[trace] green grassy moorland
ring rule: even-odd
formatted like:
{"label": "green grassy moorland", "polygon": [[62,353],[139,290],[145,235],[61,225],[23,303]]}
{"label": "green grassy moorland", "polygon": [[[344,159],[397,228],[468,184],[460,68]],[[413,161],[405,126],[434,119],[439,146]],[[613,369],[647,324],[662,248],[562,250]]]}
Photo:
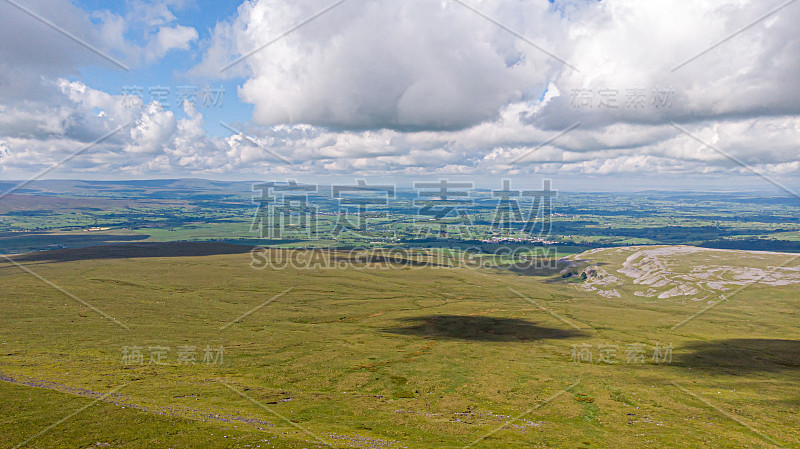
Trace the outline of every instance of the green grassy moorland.
{"label": "green grassy moorland", "polygon": [[[382,263],[347,268],[253,269],[247,247],[190,243],[143,247],[104,247],[33,253],[13,260],[42,278],[0,259],[0,447],[220,447],[510,448],[531,447],[586,448],[655,447],[800,447],[800,392],[797,381],[800,370],[800,299],[794,279],[799,263],[792,255],[771,253],[664,251],[653,253],[608,249],[576,256],[574,277],[522,275],[490,268],[397,267]],[[757,273],[778,273],[769,279]],[[279,258],[278,249],[265,256]]]}

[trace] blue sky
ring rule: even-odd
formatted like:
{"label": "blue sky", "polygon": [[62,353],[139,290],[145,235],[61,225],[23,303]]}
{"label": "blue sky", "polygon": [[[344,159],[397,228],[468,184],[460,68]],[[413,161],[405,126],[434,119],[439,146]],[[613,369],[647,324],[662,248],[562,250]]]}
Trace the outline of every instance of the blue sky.
{"label": "blue sky", "polygon": [[[80,74],[70,78],[74,80],[82,80],[94,88],[111,93],[122,93],[125,87],[135,86],[144,87],[146,101],[148,97],[147,92],[150,87],[165,87],[170,88],[171,108],[177,115],[184,116],[183,111],[177,101],[178,86],[196,86],[200,88],[207,86],[224,89],[223,107],[212,107],[203,109],[209,135],[226,136],[231,132],[219,125],[220,120],[229,123],[247,121],[252,113],[252,106],[239,101],[236,90],[242,79],[222,80],[211,80],[204,78],[191,76],[186,72],[197,64],[201,55],[196,45],[191,51],[176,51],[168,53],[156,64],[152,64],[145,67],[133,67],[129,72],[116,68],[89,66],[80,69]],[[194,28],[199,33],[199,41],[208,40],[214,27],[218,21],[232,18],[241,2],[237,1],[205,1],[201,2],[188,2],[184,7],[170,9],[180,25]],[[102,1],[98,0],[81,0],[74,3],[82,9],[91,12],[106,10],[121,16],[136,10],[127,0]],[[142,30],[131,30],[126,36],[133,41],[143,43]]]}
{"label": "blue sky", "polygon": [[[54,164],[108,133],[112,134],[51,174],[56,177],[107,178],[199,177],[225,179],[375,179],[468,178],[489,183],[501,177],[538,184],[544,176],[587,189],[710,188],[775,188],[795,184],[800,167],[800,93],[795,84],[800,75],[800,37],[796,32],[800,4],[729,0],[699,4],[659,0],[540,0],[408,1],[354,0],[338,3],[315,0],[251,0],[215,2],[200,0],[28,0],[29,15],[13,5],[16,1],[0,1],[0,15],[7,19],[0,36],[0,178],[20,180]],[[177,100],[181,86],[223,88],[222,105],[184,108]],[[45,20],[131,67],[122,71],[45,24]],[[128,108],[124,89],[141,87],[144,104]],[[225,72],[219,68],[286,33],[292,31]],[[168,105],[148,93],[159,86],[168,89]],[[224,129],[219,122],[231,124],[241,133]]]}

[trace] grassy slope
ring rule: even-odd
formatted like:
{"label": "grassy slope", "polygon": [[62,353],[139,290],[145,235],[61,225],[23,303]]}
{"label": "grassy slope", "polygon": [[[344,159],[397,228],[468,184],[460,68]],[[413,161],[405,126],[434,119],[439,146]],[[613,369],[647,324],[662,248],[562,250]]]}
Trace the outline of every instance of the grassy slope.
{"label": "grassy slope", "polygon": [[[122,447],[131,448],[180,447],[224,448],[231,447],[258,447],[302,448],[312,447],[305,441],[282,436],[278,440],[268,433],[251,429],[223,428],[206,422],[144,412],[127,407],[54,391],[1,382],[0,387],[0,397],[4,406],[0,409],[0,425],[3,437],[2,447],[14,447],[20,444],[28,448]],[[40,433],[52,426],[50,430]]]}
{"label": "grassy slope", "polygon": [[[800,445],[795,429],[800,409],[796,387],[798,364],[797,295],[793,287],[754,287],[673,332],[670,327],[704,307],[675,300],[652,301],[630,296],[609,300],[563,283],[547,283],[541,278],[467,269],[253,270],[247,253],[191,257],[93,258],[56,263],[29,261],[28,267],[130,327],[124,329],[16,267],[0,263],[0,372],[16,378],[53,381],[62,392],[1,383],[0,434],[7,435],[0,447],[13,446],[93,399],[76,397],[72,386],[103,393],[124,384],[115,401],[148,409],[148,413],[101,402],[29,443],[27,447],[81,447],[104,441],[120,447],[170,446],[253,447],[265,438],[278,447],[292,447],[298,440],[315,441],[304,429],[335,447],[461,447],[499,428],[512,417],[522,417],[473,447],[719,447],[771,447],[770,437],[791,447]],[[626,364],[625,344],[674,344],[674,363]],[[223,365],[177,365],[175,347],[180,345],[204,346],[225,346]],[[121,362],[122,346],[170,346],[168,365],[125,366]],[[573,344],[619,345],[618,365],[570,362]],[[291,291],[223,330],[225,325],[290,287]],[[540,305],[582,328],[579,332],[542,309]],[[216,438],[220,433],[242,439],[223,442]],[[259,402],[263,407],[239,395],[224,384]],[[713,407],[736,416],[744,426]],[[227,417],[230,424],[207,415]],[[520,298],[508,286],[532,299]]]}

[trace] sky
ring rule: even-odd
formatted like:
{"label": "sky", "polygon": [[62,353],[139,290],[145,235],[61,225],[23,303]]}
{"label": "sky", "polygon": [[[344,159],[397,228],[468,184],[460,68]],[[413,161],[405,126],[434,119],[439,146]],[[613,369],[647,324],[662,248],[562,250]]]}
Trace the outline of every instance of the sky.
{"label": "sky", "polygon": [[339,182],[366,179],[410,185],[414,180],[465,179],[488,188],[510,178],[522,187],[550,179],[564,190],[772,190],[788,194],[798,188],[800,129],[800,2],[765,0],[647,0],[403,0],[244,0],[0,0],[0,180],[23,180],[51,168],[43,178],[94,179],[136,179],[194,177],[225,180],[298,180],[302,182]]}

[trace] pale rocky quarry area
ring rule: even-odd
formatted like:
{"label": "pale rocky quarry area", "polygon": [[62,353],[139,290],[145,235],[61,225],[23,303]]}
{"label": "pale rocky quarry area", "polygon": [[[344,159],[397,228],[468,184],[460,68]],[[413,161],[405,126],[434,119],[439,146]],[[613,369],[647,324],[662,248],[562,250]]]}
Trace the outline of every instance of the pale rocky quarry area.
{"label": "pale rocky quarry area", "polygon": [[636,246],[620,248],[604,248],[588,251],[576,256],[571,260],[585,267],[581,270],[589,275],[579,287],[607,298],[619,297],[626,292],[640,297],[661,299],[680,298],[696,301],[708,301],[725,300],[725,294],[753,283],[771,286],[800,284],[800,256],[788,253],[709,249],[689,246],[665,246],[649,247]]}

